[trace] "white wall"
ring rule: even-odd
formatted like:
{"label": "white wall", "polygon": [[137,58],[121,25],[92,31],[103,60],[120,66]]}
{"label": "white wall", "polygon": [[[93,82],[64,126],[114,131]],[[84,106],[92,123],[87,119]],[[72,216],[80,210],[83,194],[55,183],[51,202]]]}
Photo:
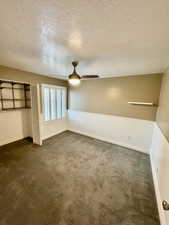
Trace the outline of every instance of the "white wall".
{"label": "white wall", "polygon": [[165,200],[169,202],[169,143],[165,137],[162,133],[160,129],[157,125],[155,125],[153,134],[152,143],[150,154],[152,168],[154,183],[156,192],[156,196],[158,204],[159,211],[160,217],[161,225],[169,225],[169,211],[164,211],[162,208],[162,201]]}
{"label": "white wall", "polygon": [[64,131],[68,129],[67,122],[67,118],[65,117],[66,118],[55,120],[47,121],[43,121],[42,134],[43,137],[42,138],[43,140],[55,135]]}
{"label": "white wall", "polygon": [[[108,115],[94,113],[90,113],[77,111],[68,110],[68,118],[50,121],[42,121],[42,140],[48,138],[66,130],[71,130],[77,132],[106,141],[117,144],[137,150],[143,152],[148,153],[150,148],[153,129],[154,122],[150,121]],[[26,109],[24,110],[13,111],[5,112],[0,112],[0,146],[23,138],[28,136],[32,136],[31,119],[31,109]]]}
{"label": "white wall", "polygon": [[[0,146],[19,140],[29,136],[33,138],[32,130],[32,126],[31,109],[23,109],[21,110],[0,112]],[[47,121],[43,121],[42,124],[42,140],[46,139],[57,134],[62,132],[68,129],[67,124],[67,117],[65,117],[65,118],[57,120]]]}
{"label": "white wall", "polygon": [[31,123],[31,110],[29,109],[21,109],[23,110],[10,111],[6,111],[0,112],[0,146],[26,137],[28,136],[32,136]]}
{"label": "white wall", "polygon": [[42,145],[42,140],[43,142],[42,135],[42,124],[41,107],[41,100],[40,85],[38,84],[31,86],[31,103],[32,121],[32,133],[33,143],[40,145]]}
{"label": "white wall", "polygon": [[68,113],[68,126],[70,130],[77,132],[96,138],[123,146],[140,151],[145,153],[149,153],[152,137],[154,122],[152,121],[143,120],[124,117],[94,113],[90,113],[86,112],[69,110]]}

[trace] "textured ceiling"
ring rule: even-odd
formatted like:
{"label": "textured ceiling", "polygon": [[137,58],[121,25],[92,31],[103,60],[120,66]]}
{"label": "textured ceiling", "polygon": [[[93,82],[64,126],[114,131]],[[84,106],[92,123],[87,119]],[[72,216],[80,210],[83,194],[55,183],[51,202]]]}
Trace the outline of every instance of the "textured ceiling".
{"label": "textured ceiling", "polygon": [[81,60],[77,70],[81,74],[99,74],[104,77],[134,74],[156,73],[164,71],[169,65],[169,0],[17,0],[13,1],[9,0],[0,0],[0,64],[28,71],[56,77],[65,77],[72,71],[71,64],[71,60]]}

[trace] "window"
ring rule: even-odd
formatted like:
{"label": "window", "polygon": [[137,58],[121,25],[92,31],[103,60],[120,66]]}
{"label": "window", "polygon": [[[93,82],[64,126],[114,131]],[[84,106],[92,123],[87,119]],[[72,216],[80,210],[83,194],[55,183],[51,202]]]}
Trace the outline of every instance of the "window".
{"label": "window", "polygon": [[64,118],[66,114],[66,88],[57,86],[42,85],[43,95],[43,108],[44,120],[46,121]]}

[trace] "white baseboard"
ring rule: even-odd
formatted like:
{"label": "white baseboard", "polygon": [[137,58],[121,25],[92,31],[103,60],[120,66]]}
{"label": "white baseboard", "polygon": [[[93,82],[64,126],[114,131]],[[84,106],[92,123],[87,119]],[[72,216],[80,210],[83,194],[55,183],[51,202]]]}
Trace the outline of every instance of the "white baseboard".
{"label": "white baseboard", "polygon": [[68,130],[72,131],[73,132],[77,133],[90,137],[103,141],[108,142],[112,144],[115,144],[123,147],[132,149],[133,150],[147,154],[148,154],[147,151],[148,150],[145,150],[136,146],[130,145],[124,144],[126,143],[118,142],[114,141],[110,139],[101,137],[102,136],[97,136],[92,134],[86,133],[79,130],[76,130],[69,127]]}
{"label": "white baseboard", "polygon": [[63,129],[65,130],[61,130],[59,131],[54,134],[44,137],[43,140],[44,141],[55,136],[60,134],[66,131],[68,131],[68,129]]}
{"label": "white baseboard", "polygon": [[165,217],[164,211],[162,207],[162,200],[160,192],[158,180],[155,168],[153,162],[151,155],[150,154],[151,170],[152,168],[153,181],[155,190],[156,198],[158,209],[159,214],[160,222],[161,225],[167,225]]}

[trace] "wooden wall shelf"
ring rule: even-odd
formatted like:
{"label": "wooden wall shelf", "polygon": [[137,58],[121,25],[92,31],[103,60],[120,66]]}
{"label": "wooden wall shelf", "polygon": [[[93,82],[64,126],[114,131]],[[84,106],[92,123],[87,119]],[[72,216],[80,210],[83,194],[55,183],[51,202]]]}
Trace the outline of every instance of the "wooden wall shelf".
{"label": "wooden wall shelf", "polygon": [[[18,98],[12,99],[4,99],[6,98],[0,100],[5,101],[14,101],[12,100],[17,101],[25,101],[25,99],[19,99],[20,98],[16,99]],[[30,99],[26,99],[28,101],[30,101]]]}
{"label": "wooden wall shelf", "polygon": [[31,109],[31,107],[17,107],[15,108],[4,108],[3,111],[10,111],[22,109]]}
{"label": "wooden wall shelf", "polygon": [[30,85],[25,83],[16,82],[12,81],[8,81],[0,80],[0,96],[1,110],[4,111],[10,110],[25,109],[31,108],[30,89]]}
{"label": "wooden wall shelf", "polygon": [[31,90],[29,89],[20,88],[16,88],[14,87],[15,88],[10,87],[0,87],[0,89],[13,89],[26,91],[24,90],[29,91]]}

